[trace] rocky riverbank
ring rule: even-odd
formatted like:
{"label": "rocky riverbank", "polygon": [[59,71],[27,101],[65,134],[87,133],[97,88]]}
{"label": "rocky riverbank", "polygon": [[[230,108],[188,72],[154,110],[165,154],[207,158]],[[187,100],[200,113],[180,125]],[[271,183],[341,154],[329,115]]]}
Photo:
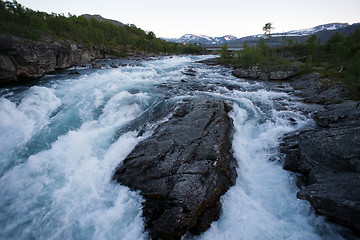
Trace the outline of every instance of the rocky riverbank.
{"label": "rocky riverbank", "polygon": [[281,152],[285,153],[284,169],[296,172],[302,173],[304,178],[297,198],[308,200],[318,213],[337,223],[350,228],[360,233],[360,102],[348,100],[348,95],[343,85],[331,85],[328,79],[321,78],[318,74],[309,74],[291,80],[291,84],[295,90],[295,94],[303,98],[306,103],[310,104],[311,113],[316,123],[315,127],[284,136]]}
{"label": "rocky riverbank", "polygon": [[[330,79],[324,78],[318,73],[313,73],[297,76],[296,70],[291,73],[280,73],[285,78],[269,78],[273,74],[257,67],[249,67],[251,68],[233,70],[233,75],[237,77],[258,80],[287,80],[293,88],[293,94],[301,98],[306,107],[305,112],[311,114],[316,123],[315,127],[309,127],[299,132],[292,132],[283,137],[280,151],[284,156],[284,169],[302,174],[297,182],[300,189],[296,197],[309,201],[317,213],[325,216],[330,220],[350,228],[360,235],[360,102],[349,100],[349,95],[344,85],[333,84]],[[210,59],[203,62],[210,65],[217,65],[216,59]]]}
{"label": "rocky riverbank", "polygon": [[225,102],[214,98],[203,97],[181,101],[178,105],[172,117],[157,128],[152,136],[138,144],[117,169],[114,175],[114,180],[129,187],[134,190],[139,190],[146,201],[143,204],[143,214],[146,220],[146,226],[152,239],[181,239],[181,236],[187,232],[198,234],[210,227],[211,222],[217,220],[221,211],[220,197],[236,182],[236,169],[237,163],[231,153],[231,141],[232,123],[227,114],[231,109]]}
{"label": "rocky riverbank", "polygon": [[87,63],[94,60],[106,57],[106,53],[105,49],[97,48],[90,48],[69,41],[53,42],[41,42],[26,40],[12,36],[11,38],[0,35],[0,85],[16,81],[20,81],[39,78],[58,69],[65,69],[81,63]]}
{"label": "rocky riverbank", "polygon": [[[92,63],[93,68],[98,68],[101,66],[95,62],[98,60],[108,58],[116,58],[123,53],[100,46],[89,47],[76,43],[67,40],[63,40],[55,42],[43,42],[27,40],[16,37],[6,37],[0,34],[0,86],[10,83],[29,80],[37,79],[56,70],[66,69],[79,64]],[[153,54],[149,54],[145,52],[128,52],[128,59],[135,59],[147,57],[153,57],[157,55]]]}

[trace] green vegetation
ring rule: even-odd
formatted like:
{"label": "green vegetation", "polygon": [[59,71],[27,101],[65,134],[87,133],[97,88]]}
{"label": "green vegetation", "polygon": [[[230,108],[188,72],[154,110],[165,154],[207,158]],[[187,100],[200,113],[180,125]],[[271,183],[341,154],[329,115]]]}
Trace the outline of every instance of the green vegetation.
{"label": "green vegetation", "polygon": [[360,99],[360,28],[348,37],[338,33],[334,34],[327,42],[326,44],[320,45],[316,35],[311,35],[305,43],[300,44],[290,41],[284,46],[276,48],[271,48],[271,44],[268,44],[266,40],[261,38],[256,46],[249,46],[245,43],[242,50],[231,54],[227,51],[223,50],[220,55],[219,62],[223,64],[232,64],[236,67],[247,67],[256,65],[271,70],[285,68],[289,66],[295,66],[299,68],[302,73],[307,73],[315,71],[320,73],[332,80],[334,84],[340,83],[344,83],[347,87],[350,93],[354,99]]}
{"label": "green vegetation", "polygon": [[82,16],[76,16],[69,14],[67,18],[62,14],[49,14],[44,12],[34,11],[23,6],[15,1],[12,2],[0,0],[0,33],[9,36],[16,36],[30,40],[43,41],[51,41],[68,40],[88,46],[102,46],[115,53],[120,53],[124,55],[134,51],[141,51],[158,53],[162,52],[167,53],[189,53],[194,54],[199,53],[203,50],[198,46],[189,45],[185,46],[174,43],[167,42],[156,37],[153,32],[146,32],[132,24],[131,25],[117,26],[109,22],[103,21],[101,22],[93,18],[88,19]]}

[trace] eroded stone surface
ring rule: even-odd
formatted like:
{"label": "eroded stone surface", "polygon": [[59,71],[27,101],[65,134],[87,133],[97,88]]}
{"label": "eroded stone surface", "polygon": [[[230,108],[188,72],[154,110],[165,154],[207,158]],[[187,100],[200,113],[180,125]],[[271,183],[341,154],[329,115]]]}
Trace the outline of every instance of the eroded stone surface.
{"label": "eroded stone surface", "polygon": [[173,117],[168,121],[160,125],[155,131],[153,135],[140,143],[134,149],[117,169],[114,175],[114,180],[129,187],[134,190],[140,190],[145,199],[143,213],[146,220],[146,226],[153,239],[179,239],[188,231],[194,234],[198,234],[207,229],[213,221],[219,217],[221,207],[219,199],[230,187],[235,184],[237,164],[231,153],[231,134],[232,124],[227,114],[231,108],[221,100],[206,98],[196,98],[180,103]]}

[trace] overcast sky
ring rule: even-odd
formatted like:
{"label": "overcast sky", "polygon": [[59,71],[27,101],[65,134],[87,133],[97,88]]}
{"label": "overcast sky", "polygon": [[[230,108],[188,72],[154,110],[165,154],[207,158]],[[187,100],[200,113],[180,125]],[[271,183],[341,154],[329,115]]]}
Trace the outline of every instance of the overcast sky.
{"label": "overcast sky", "polygon": [[273,32],[280,32],[308,28],[323,24],[336,22],[353,24],[360,21],[360,0],[206,0],[181,0],[175,1],[165,0],[69,0],[17,0],[22,6],[41,11],[59,13],[79,15],[84,14],[99,14],[105,18],[114,19],[126,24],[134,24],[141,29],[154,32],[157,37],[172,37],[177,38],[187,33],[196,34],[203,34],[208,36],[217,37],[229,34],[240,37],[262,33],[262,28],[267,22],[271,22],[275,28]]}

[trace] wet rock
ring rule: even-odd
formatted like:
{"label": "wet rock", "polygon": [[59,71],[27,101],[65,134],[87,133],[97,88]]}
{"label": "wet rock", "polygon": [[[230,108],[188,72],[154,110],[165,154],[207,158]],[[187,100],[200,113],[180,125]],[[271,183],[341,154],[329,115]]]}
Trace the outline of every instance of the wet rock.
{"label": "wet rock", "polygon": [[109,67],[114,68],[118,68],[118,65],[114,63],[113,63],[109,65],[111,66]]}
{"label": "wet rock", "polygon": [[100,64],[96,63],[92,63],[91,66],[92,68],[97,69],[101,69],[102,67]]}
{"label": "wet rock", "polygon": [[333,173],[328,172],[322,176],[317,176],[316,182],[308,186],[299,192],[297,196],[301,199],[308,200],[313,207],[315,208],[316,212],[327,217],[331,220],[353,229],[359,232],[360,228],[360,173],[343,172]]}
{"label": "wet rock", "polygon": [[[281,147],[281,152],[285,153],[284,168],[285,169],[301,173],[305,176],[304,181],[305,185],[298,194],[298,197],[309,201],[316,211],[318,213],[327,217],[331,220],[337,223],[350,228],[360,233],[360,120],[360,103],[356,101],[345,101],[338,104],[328,104],[313,113],[314,119],[317,123],[317,127],[300,132],[291,134],[283,139],[284,141]],[[306,89],[304,94],[309,94],[310,90]]]}
{"label": "wet rock", "polygon": [[231,132],[232,124],[227,114],[232,108],[222,101],[217,99],[201,98],[195,98],[180,103],[172,118],[158,127],[152,136],[138,144],[116,170],[113,179],[135,190],[139,190],[145,199],[143,206],[143,213],[146,220],[146,227],[153,239],[180,239],[182,235],[189,231],[193,234],[199,234],[208,228],[213,221],[218,219],[221,208],[219,199],[235,182],[237,164],[231,153]]}
{"label": "wet rock", "polygon": [[310,173],[314,167],[319,166],[333,169],[340,172],[360,172],[360,125],[356,127],[351,127],[335,128],[314,130],[302,132],[289,138],[284,139],[287,143],[285,152],[287,155],[284,164],[285,169],[306,174]]}
{"label": "wet rock", "polygon": [[196,71],[190,68],[189,68],[182,72],[184,75],[191,76],[196,76]]}
{"label": "wet rock", "polygon": [[210,59],[200,60],[202,61],[197,61],[197,63],[203,63],[210,66],[215,66],[219,64],[218,62],[218,58],[208,58]]}

